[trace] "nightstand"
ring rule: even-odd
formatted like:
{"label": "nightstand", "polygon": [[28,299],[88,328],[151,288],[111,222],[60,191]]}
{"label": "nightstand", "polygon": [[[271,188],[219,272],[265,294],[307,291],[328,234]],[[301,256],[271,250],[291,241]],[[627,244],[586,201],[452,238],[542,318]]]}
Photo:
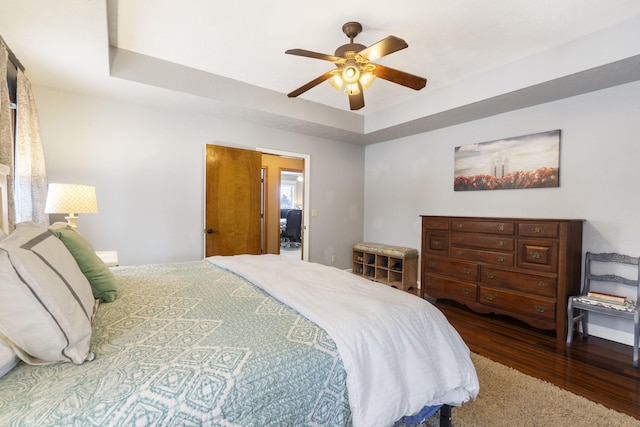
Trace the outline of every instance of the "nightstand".
{"label": "nightstand", "polygon": [[96,251],[96,255],[109,267],[118,266],[119,264],[118,259],[118,255],[117,251]]}

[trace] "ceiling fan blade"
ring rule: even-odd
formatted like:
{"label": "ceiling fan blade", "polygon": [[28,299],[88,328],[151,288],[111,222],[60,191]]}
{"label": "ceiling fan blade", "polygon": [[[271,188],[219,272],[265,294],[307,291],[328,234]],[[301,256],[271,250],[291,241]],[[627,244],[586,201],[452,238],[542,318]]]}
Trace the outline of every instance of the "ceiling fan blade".
{"label": "ceiling fan blade", "polygon": [[302,49],[291,49],[284,52],[288,54],[300,56],[307,57],[335,62],[344,62],[345,59],[331,55],[310,51]]}
{"label": "ceiling fan blade", "polygon": [[349,95],[350,110],[358,110],[364,107],[365,105],[364,101],[364,97],[362,87],[358,81],[358,85],[360,89],[359,94]]}
{"label": "ceiling fan blade", "polygon": [[358,52],[357,53],[370,61],[374,61],[386,55],[390,54],[408,47],[408,44],[404,40],[394,36],[389,36],[384,39]]}
{"label": "ceiling fan blade", "polygon": [[427,79],[387,67],[375,63],[375,69],[372,71],[375,76],[416,90],[420,90],[426,86]]}
{"label": "ceiling fan blade", "polygon": [[293,91],[286,96],[290,97],[296,97],[307,91],[312,88],[329,79],[334,75],[333,70],[324,74],[309,82],[297,89]]}

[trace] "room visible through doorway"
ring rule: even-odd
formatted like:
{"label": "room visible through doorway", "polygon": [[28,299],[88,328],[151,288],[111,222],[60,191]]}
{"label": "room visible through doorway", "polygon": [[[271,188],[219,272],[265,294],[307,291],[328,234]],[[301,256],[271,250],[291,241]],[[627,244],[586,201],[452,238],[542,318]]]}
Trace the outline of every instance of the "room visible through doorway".
{"label": "room visible through doorway", "polygon": [[295,259],[302,259],[303,227],[302,219],[303,217],[304,193],[304,175],[302,169],[281,169],[279,183],[280,231],[280,254]]}
{"label": "room visible through doorway", "polygon": [[[309,234],[308,224],[309,184],[309,174],[310,156],[306,154],[291,153],[258,148],[257,150],[262,152],[262,167],[266,170],[265,199],[265,214],[264,253],[277,254],[303,260],[308,260]],[[292,239],[286,234],[286,213],[293,209],[297,210],[301,225],[298,229],[298,234]],[[293,241],[296,245],[281,246],[283,236],[286,237],[284,244]]]}

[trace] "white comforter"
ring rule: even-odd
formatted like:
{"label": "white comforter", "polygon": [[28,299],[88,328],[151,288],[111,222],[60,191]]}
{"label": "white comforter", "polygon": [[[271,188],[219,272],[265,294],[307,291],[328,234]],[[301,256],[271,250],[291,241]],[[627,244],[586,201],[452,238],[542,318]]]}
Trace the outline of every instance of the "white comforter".
{"label": "white comforter", "polygon": [[335,342],[347,374],[347,385],[354,426],[388,426],[406,415],[416,414],[425,406],[444,404],[458,405],[477,396],[479,385],[475,369],[469,356],[469,349],[441,312],[425,300],[390,287],[361,278],[342,270],[318,264],[299,261],[276,255],[239,255],[230,257],[208,257],[209,262],[238,274],[296,310],[325,330]]}

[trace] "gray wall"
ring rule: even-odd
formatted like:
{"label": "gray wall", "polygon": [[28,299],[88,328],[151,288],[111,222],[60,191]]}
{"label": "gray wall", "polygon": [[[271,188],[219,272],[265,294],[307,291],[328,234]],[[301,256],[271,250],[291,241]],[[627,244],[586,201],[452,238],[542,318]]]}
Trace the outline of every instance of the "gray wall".
{"label": "gray wall", "polygon": [[[99,213],[95,215],[79,215],[78,230],[88,238],[96,250],[118,250],[121,265],[195,260],[203,258],[204,144],[215,144],[249,149],[262,148],[310,155],[310,208],[318,211],[318,216],[310,218],[307,235],[310,243],[309,260],[342,268],[351,267],[351,245],[362,239],[363,225],[364,163],[364,148],[265,128],[223,118],[195,114],[191,111],[164,110],[147,105],[135,105],[105,98],[76,94],[34,85],[41,126],[49,182],[78,183],[96,186]],[[335,253],[336,263],[330,263]]]}
{"label": "gray wall", "polygon": [[[640,83],[632,83],[613,88],[500,115],[410,137],[366,147],[365,165],[365,240],[382,242],[420,248],[420,215],[504,216],[509,217],[571,218],[585,219],[583,245],[583,251],[604,252],[614,251],[636,256],[640,255],[640,198],[638,194],[638,163],[640,159]],[[454,147],[561,128],[560,188],[547,189],[509,190],[468,192],[453,192]],[[631,322],[608,320],[592,316],[590,333],[631,344]]]}

